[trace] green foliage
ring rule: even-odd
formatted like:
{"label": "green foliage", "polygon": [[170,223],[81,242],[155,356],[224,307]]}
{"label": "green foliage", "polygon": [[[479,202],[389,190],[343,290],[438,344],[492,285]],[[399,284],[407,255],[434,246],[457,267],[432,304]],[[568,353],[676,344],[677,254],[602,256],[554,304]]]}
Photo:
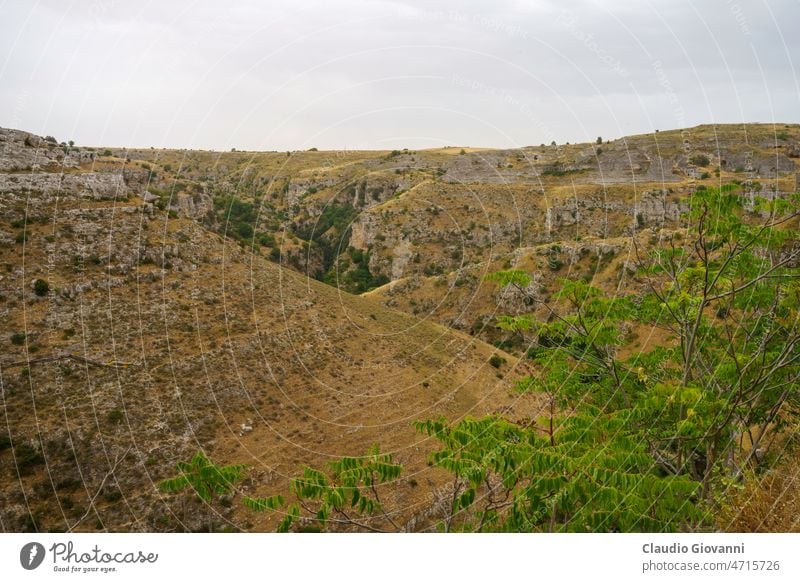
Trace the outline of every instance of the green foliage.
{"label": "green foliage", "polygon": [[[294,232],[298,237],[311,243],[322,259],[322,267],[315,276],[319,279],[335,284],[337,275],[336,268],[341,252],[347,249],[351,233],[350,225],[357,215],[359,210],[349,203],[341,203],[334,201],[324,207],[320,216],[316,220],[294,225]],[[345,288],[357,292],[362,292],[374,285],[367,264],[363,263],[356,268],[360,272],[352,274],[352,281],[343,280],[338,282]]]}
{"label": "green foliage", "polygon": [[284,497],[280,495],[277,495],[265,498],[257,498],[243,497],[243,504],[250,509],[257,512],[272,511],[280,509],[285,503]]}
{"label": "green foliage", "polygon": [[698,154],[691,157],[690,159],[690,163],[696,166],[701,167],[706,167],[710,165],[710,160],[707,155],[702,154]]}
{"label": "green foliage", "polygon": [[493,354],[489,359],[489,363],[492,367],[496,368],[500,368],[507,360],[501,356],[497,354]]}
{"label": "green foliage", "polygon": [[[778,411],[798,401],[797,297],[800,287],[794,231],[780,227],[796,215],[796,200],[758,201],[757,208],[768,216],[765,223],[749,223],[743,210],[741,198],[732,188],[695,193],[690,214],[697,235],[682,248],[652,254],[641,271],[662,277],[652,283],[652,295],[643,304],[641,314],[654,322],[670,322],[680,343],[673,355],[674,366],[659,372],[661,383],[649,388],[650,407],[666,411],[653,429],[664,431],[663,423],[672,418],[679,442],[674,460],[691,471],[691,462],[705,461],[704,478],[708,487],[719,462],[719,449],[736,449],[735,440],[746,430],[759,442],[769,427],[784,422]],[[729,464],[729,471],[739,475],[743,465],[752,460],[752,453],[744,453],[743,463]]]}
{"label": "green foliage", "polygon": [[42,297],[47,295],[50,289],[49,283],[45,280],[41,279],[36,279],[34,283],[34,291],[37,296]]}
{"label": "green foliage", "polygon": [[[796,412],[800,407],[800,331],[797,324],[800,295],[800,247],[792,221],[797,215],[797,198],[756,199],[754,207],[745,207],[737,189],[728,186],[718,189],[699,187],[690,200],[686,230],[648,250],[636,248],[636,294],[609,294],[582,280],[560,279],[558,291],[546,302],[531,293],[532,275],[510,268],[483,277],[502,288],[511,286],[537,307],[536,312],[497,316],[495,325],[529,346],[529,374],[515,382],[519,398],[536,400],[536,416],[520,419],[518,412],[448,423],[441,419],[418,421],[416,428],[439,443],[429,462],[450,475],[447,502],[431,514],[443,531],[626,531],[686,531],[710,527],[729,486],[745,472],[760,471],[774,435],[797,422]],[[252,511],[280,513],[279,531],[317,531],[344,528],[384,531],[402,530],[380,494],[400,478],[401,467],[375,447],[363,457],[344,457],[321,470],[308,467],[291,483],[291,500],[278,496],[243,499]],[[351,248],[339,253],[354,211],[349,205],[332,204],[304,234],[336,267],[325,274],[361,293],[376,282],[369,270],[369,253]],[[196,489],[189,463],[179,476],[161,485],[166,490]],[[634,334],[660,332],[659,341],[634,351],[628,348]],[[488,363],[499,369],[505,360],[496,353]],[[200,497],[220,491],[207,485]],[[557,260],[560,249],[553,247],[548,256]]]}
{"label": "green foliage", "polygon": [[686,477],[662,477],[647,451],[646,443],[635,438],[628,427],[633,419],[631,414],[606,413],[588,406],[583,414],[564,417],[560,422],[557,442],[552,443],[532,427],[520,426],[499,418],[467,419],[450,427],[442,420],[418,422],[417,429],[437,439],[443,447],[431,456],[432,462],[455,476],[450,509],[442,524],[444,531],[582,532],[587,531],[674,531],[694,525],[702,517],[691,505],[699,486]]}
{"label": "green foliage", "polygon": [[524,288],[528,286],[532,281],[531,277],[527,272],[519,270],[501,270],[485,275],[483,280],[497,283],[500,287],[504,287],[508,285]]}
{"label": "green foliage", "polygon": [[388,513],[384,511],[379,492],[380,488],[398,479],[403,467],[393,462],[392,455],[380,453],[378,446],[373,446],[364,457],[345,457],[329,463],[329,473],[306,467],[301,476],[292,480],[291,489],[296,501],[287,505],[282,495],[263,498],[245,498],[244,505],[255,511],[275,511],[284,514],[277,528],[278,532],[299,531],[319,531],[338,526],[352,526],[373,531],[384,531],[379,529],[380,525],[396,530],[402,529]]}
{"label": "green foliage", "polygon": [[107,416],[108,423],[112,425],[116,425],[121,423],[125,418],[124,413],[120,410],[115,408],[110,411]]}
{"label": "green foliage", "polygon": [[15,332],[10,336],[10,340],[13,345],[22,345],[25,343],[26,335],[24,332]]}
{"label": "green foliage", "polygon": [[246,467],[238,464],[223,466],[215,465],[202,451],[198,451],[189,462],[179,461],[176,466],[179,474],[175,477],[159,482],[159,489],[165,492],[178,492],[190,489],[203,501],[210,502],[215,495],[222,495],[230,492],[234,484],[243,478]]}
{"label": "green foliage", "polygon": [[233,196],[229,196],[215,199],[214,204],[217,209],[224,211],[224,215],[226,226],[225,232],[233,238],[246,241],[252,238],[255,226],[258,216],[258,209],[256,204],[250,203]]}
{"label": "green foliage", "polygon": [[508,316],[497,316],[497,327],[504,330],[515,332],[521,332],[529,330],[533,327],[533,319],[531,315]]}
{"label": "green foliage", "polygon": [[328,238],[339,238],[345,234],[353,220],[358,213],[358,210],[348,203],[341,203],[333,202],[325,206],[321,214],[317,220],[306,225],[295,227],[295,233],[301,238],[305,240],[319,242],[323,239],[324,235],[330,231],[339,237],[325,237]]}
{"label": "green foliage", "polygon": [[[529,353],[535,371],[517,382],[517,391],[545,401],[544,415],[522,423],[496,416],[464,420],[451,426],[439,419],[417,423],[417,429],[437,439],[441,446],[430,460],[454,476],[449,508],[439,525],[446,531],[669,531],[698,529],[708,523],[729,484],[745,471],[758,466],[772,437],[793,421],[800,402],[800,334],[797,323],[800,300],[800,254],[796,232],[787,226],[798,214],[796,197],[756,201],[755,213],[747,212],[735,187],[698,190],[691,200],[688,232],[641,256],[637,273],[648,292],[610,296],[581,280],[561,280],[560,289],[545,306],[549,316],[543,321],[528,314],[498,317],[498,327],[535,336]],[[632,325],[656,327],[665,334],[658,346],[621,357]],[[529,279],[518,271],[502,271],[485,277],[502,285],[528,285]]]}
{"label": "green foliage", "polygon": [[28,475],[36,466],[45,464],[45,459],[38,447],[25,442],[23,442],[13,447],[13,456],[17,471],[22,475]]}
{"label": "green foliage", "polygon": [[368,251],[363,251],[350,247],[348,253],[351,264],[340,260],[336,267],[330,269],[323,279],[326,283],[336,286],[350,293],[361,294],[388,283],[389,279],[384,275],[373,275],[369,267],[370,255]]}

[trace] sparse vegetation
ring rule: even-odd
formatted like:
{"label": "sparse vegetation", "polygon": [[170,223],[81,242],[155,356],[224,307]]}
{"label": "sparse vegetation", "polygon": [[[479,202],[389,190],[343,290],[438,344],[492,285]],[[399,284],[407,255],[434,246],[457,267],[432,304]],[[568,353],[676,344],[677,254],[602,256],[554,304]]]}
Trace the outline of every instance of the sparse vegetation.
{"label": "sparse vegetation", "polygon": [[[517,150],[441,148],[416,152],[205,152],[152,149],[108,150],[89,180],[89,154],[44,147],[35,135],[29,141],[58,162],[34,170],[64,177],[58,200],[36,190],[4,197],[0,299],[8,323],[2,365],[6,426],[0,437],[0,491],[7,530],[129,530],[133,519],[125,507],[161,509],[136,514],[140,528],[162,531],[241,530],[324,531],[698,531],[790,527],[767,509],[779,497],[792,514],[796,497],[791,486],[798,406],[795,326],[798,291],[795,176],[786,163],[796,149],[794,125],[777,144],[771,127],[747,126],[747,156],[735,127],[674,132],[618,140]],[[644,156],[672,160],[669,179],[655,182]],[[265,454],[269,466],[216,465]],[[9,183],[30,179],[27,159],[9,172]],[[714,189],[741,165],[741,188]],[[404,454],[399,458],[364,446],[378,441]],[[696,165],[695,151],[714,152],[713,165]],[[20,452],[23,479],[17,479],[11,447]]]}

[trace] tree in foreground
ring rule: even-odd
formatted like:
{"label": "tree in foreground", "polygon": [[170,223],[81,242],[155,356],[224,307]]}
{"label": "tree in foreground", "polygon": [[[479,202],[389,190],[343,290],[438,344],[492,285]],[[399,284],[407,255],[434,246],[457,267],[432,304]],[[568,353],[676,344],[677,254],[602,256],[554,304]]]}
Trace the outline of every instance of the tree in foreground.
{"label": "tree in foreground", "polygon": [[[164,480],[159,483],[159,490],[170,493],[182,492],[190,490],[204,503],[209,504],[213,501],[214,497],[230,493],[234,485],[244,477],[246,466],[239,464],[220,466],[216,465],[207,457],[203,451],[198,451],[190,461],[179,461],[176,466],[178,473],[175,477]],[[186,505],[184,496],[183,504],[184,524],[186,521]],[[213,530],[213,523],[209,520],[209,531]]]}
{"label": "tree in foreground", "polygon": [[385,508],[381,499],[380,490],[400,477],[402,466],[394,463],[391,454],[382,454],[377,446],[373,446],[364,457],[344,457],[329,464],[329,472],[306,468],[301,476],[292,480],[290,489],[296,500],[287,505],[283,496],[278,495],[264,498],[244,498],[244,505],[257,512],[274,511],[284,515],[276,530],[280,532],[299,531],[318,531],[341,528],[354,528],[369,531],[402,531],[402,527]]}
{"label": "tree in foreground", "polygon": [[[497,417],[464,420],[452,426],[440,419],[417,423],[418,429],[440,441],[431,461],[453,474],[450,505],[439,527],[445,531],[655,531],[696,530],[708,527],[731,487],[738,487],[743,473],[762,470],[783,427],[795,424],[800,395],[800,331],[797,324],[800,281],[796,198],[756,200],[751,204],[732,187],[698,192],[692,197],[686,232],[675,232],[647,254],[637,248],[637,294],[611,297],[582,281],[564,280],[554,299],[539,306],[547,313],[543,319],[527,315],[499,319],[499,327],[531,338],[535,373],[519,381],[518,390],[543,395],[545,415],[523,422]],[[665,338],[659,345],[625,356],[623,348],[636,330],[659,330]],[[531,281],[523,271],[506,271],[490,276],[492,280],[525,290]]]}

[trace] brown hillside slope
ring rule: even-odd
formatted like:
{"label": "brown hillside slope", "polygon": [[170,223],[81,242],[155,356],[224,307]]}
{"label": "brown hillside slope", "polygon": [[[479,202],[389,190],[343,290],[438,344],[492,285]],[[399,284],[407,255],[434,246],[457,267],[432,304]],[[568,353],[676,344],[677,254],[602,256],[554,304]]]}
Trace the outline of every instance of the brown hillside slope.
{"label": "brown hillside slope", "polygon": [[183,218],[174,218],[138,197],[135,178],[76,170],[63,174],[41,171],[2,174],[5,186],[0,201],[0,261],[2,412],[0,441],[0,531],[105,529],[111,531],[200,529],[212,519],[218,528],[269,529],[271,522],[225,500],[210,507],[192,503],[185,509],[180,499],[158,492],[157,481],[174,474],[174,464],[201,448],[218,463],[246,463],[252,467],[241,491],[251,495],[282,492],[305,463],[321,467],[327,459],[346,454],[358,455],[375,442],[406,465],[403,484],[393,490],[392,504],[404,508],[399,517],[407,520],[428,504],[442,481],[425,463],[425,452],[433,446],[413,430],[412,421],[444,414],[450,418],[481,414],[512,404],[510,363],[497,370],[486,363],[494,349],[467,336],[384,307],[369,298],[352,296],[269,262]]}

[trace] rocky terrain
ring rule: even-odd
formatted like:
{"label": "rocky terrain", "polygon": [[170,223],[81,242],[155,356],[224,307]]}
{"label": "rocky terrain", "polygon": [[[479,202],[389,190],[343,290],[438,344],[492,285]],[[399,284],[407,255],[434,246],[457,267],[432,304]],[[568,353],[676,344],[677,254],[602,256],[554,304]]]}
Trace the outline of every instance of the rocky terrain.
{"label": "rocky terrain", "polygon": [[[1,434],[0,528],[4,531],[60,530],[176,530],[205,528],[210,518],[218,529],[269,529],[269,521],[235,506],[181,508],[176,500],[157,491],[156,483],[174,472],[174,465],[200,449],[222,463],[242,462],[252,467],[241,491],[252,495],[282,491],[303,464],[318,466],[337,456],[362,453],[375,442],[406,465],[404,484],[396,494],[405,520],[411,520],[443,483],[417,452],[430,446],[410,425],[417,418],[444,415],[452,418],[488,412],[513,402],[507,379],[487,362],[496,350],[480,341],[379,305],[374,299],[353,296],[275,264],[185,217],[182,206],[161,208],[146,188],[148,172],[94,162],[64,168],[3,174],[0,202],[0,303],[3,349],[0,353],[4,423]],[[19,132],[3,131],[4,159],[36,160],[39,143]]]}
{"label": "rocky terrain", "polygon": [[544,144],[509,151],[454,147],[423,151],[253,152],[208,152],[165,150],[106,150],[93,165],[120,164],[127,173],[145,170],[147,198],[178,216],[189,217],[275,262],[351,293],[369,293],[387,305],[493,340],[493,328],[485,326],[501,299],[496,288],[482,284],[482,273],[519,264],[533,268],[544,292],[561,276],[591,277],[596,285],[615,287],[636,237],[643,244],[681,226],[681,216],[693,191],[723,183],[740,182],[751,195],[782,196],[797,189],[795,160],[800,156],[800,126],[750,124],[733,126],[705,126],[578,144]]}
{"label": "rocky terrain", "polygon": [[[240,491],[253,496],[283,491],[302,465],[320,466],[337,455],[358,455],[375,442],[405,465],[403,485],[392,492],[410,530],[425,527],[419,515],[441,493],[442,477],[423,462],[431,444],[412,429],[412,421],[443,415],[451,419],[503,409],[523,419],[536,412],[536,401],[520,399],[510,391],[525,350],[497,331],[495,316],[527,312],[531,296],[548,297],[561,277],[581,277],[608,291],[631,286],[630,259],[669,232],[680,230],[689,198],[699,188],[738,180],[747,192],[769,197],[797,191],[795,159],[800,155],[800,125],[701,126],[588,144],[539,145],[515,150],[460,149],[368,152],[220,152],[84,147],[13,130],[0,130],[0,374],[4,423],[0,435],[0,530],[193,530],[212,522],[220,529],[270,530],[274,517],[252,514],[231,503],[187,509],[155,487],[198,448],[218,461],[244,463],[252,467]],[[505,268],[525,269],[534,281],[524,293],[483,280],[486,273]]]}

